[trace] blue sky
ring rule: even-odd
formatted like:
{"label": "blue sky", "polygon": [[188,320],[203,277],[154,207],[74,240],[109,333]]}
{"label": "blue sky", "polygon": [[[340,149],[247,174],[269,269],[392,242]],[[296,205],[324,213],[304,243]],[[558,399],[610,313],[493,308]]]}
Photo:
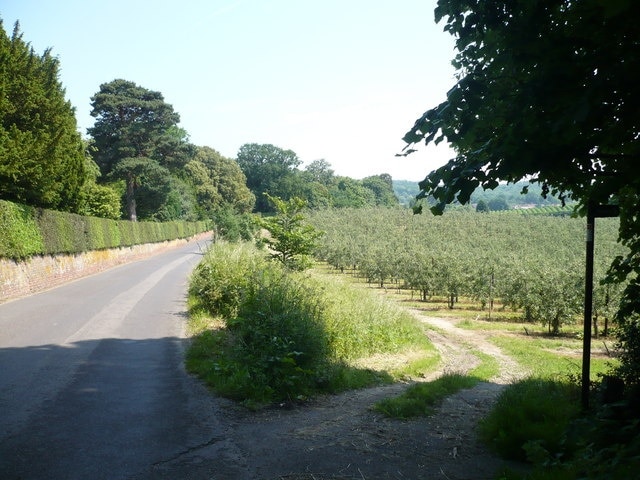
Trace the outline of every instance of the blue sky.
{"label": "blue sky", "polygon": [[138,0],[3,0],[0,16],[9,35],[17,19],[24,37],[40,53],[50,47],[61,63],[60,79],[74,108],[82,134],[92,125],[90,99],[102,84],[121,77],[151,90],[160,91],[177,112],[193,143],[212,147],[232,159],[244,143],[269,143],[295,151],[305,164],[317,159],[326,159],[337,174],[357,178],[389,172],[394,179],[420,180],[432,169],[446,162],[453,155],[447,145],[425,149],[406,158],[394,157],[404,146],[401,138],[425,110],[441,102],[454,83],[453,40],[434,19],[435,0],[159,0],[148,1]]}

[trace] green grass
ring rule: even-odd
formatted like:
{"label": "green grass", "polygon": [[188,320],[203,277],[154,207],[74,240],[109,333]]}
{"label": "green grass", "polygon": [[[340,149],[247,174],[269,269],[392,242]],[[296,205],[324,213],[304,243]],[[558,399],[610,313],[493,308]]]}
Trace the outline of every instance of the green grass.
{"label": "green grass", "polygon": [[564,382],[541,378],[530,378],[518,382],[510,386],[502,392],[495,407],[487,417],[480,422],[479,429],[481,438],[499,454],[508,459],[541,463],[549,456],[556,452],[560,452],[564,448],[565,432],[570,422],[578,416],[580,410],[579,389],[576,385]]}
{"label": "green grass", "polygon": [[394,418],[406,419],[418,416],[427,416],[433,414],[437,405],[445,398],[463,389],[470,388],[476,385],[480,380],[479,378],[458,374],[446,374],[433,381],[414,384],[408,387],[403,394],[397,397],[383,400],[373,405],[375,410],[387,416]]}
{"label": "green grass", "polygon": [[192,343],[187,353],[186,368],[202,378],[217,394],[237,400],[252,408],[278,401],[301,400],[322,392],[332,392],[390,382],[402,377],[423,375],[434,368],[440,360],[437,352],[424,333],[424,328],[412,315],[372,293],[356,289],[323,275],[289,272],[276,263],[263,260],[264,253],[246,246],[216,244],[196,270],[190,284],[190,328]]}
{"label": "green grass", "polygon": [[374,409],[390,417],[403,419],[433,414],[437,405],[446,397],[464,389],[473,387],[482,381],[487,381],[499,374],[499,364],[492,356],[474,350],[474,355],[478,356],[481,361],[479,365],[470,371],[468,375],[458,374],[445,374],[434,381],[415,384],[409,387],[400,395],[396,397],[385,399],[375,404]]}
{"label": "green grass", "polygon": [[418,358],[413,358],[409,357],[409,361],[391,369],[391,373],[394,378],[403,379],[412,379],[424,377],[428,373],[434,371],[438,366],[440,362],[440,356],[433,346],[428,348],[424,348],[418,352]]}
{"label": "green grass", "polygon": [[481,360],[480,364],[469,372],[470,376],[477,378],[483,381],[489,381],[500,373],[499,363],[495,358],[488,354],[474,350],[474,355],[478,356]]}
{"label": "green grass", "polygon": [[[570,376],[575,376],[581,372],[581,354],[582,344],[581,340],[559,337],[526,336],[506,335],[497,335],[492,338],[493,342],[535,376],[545,378],[554,378]],[[591,357],[591,379],[595,380],[601,375],[610,370],[610,366],[616,363],[615,359],[611,358]]]}
{"label": "green grass", "polygon": [[313,277],[326,302],[326,327],[330,337],[333,353],[337,358],[348,360],[384,353],[397,353],[418,347],[420,350],[425,349],[435,353],[434,348],[425,335],[425,329],[411,314],[372,292],[354,288],[342,278],[331,277],[315,272]]}

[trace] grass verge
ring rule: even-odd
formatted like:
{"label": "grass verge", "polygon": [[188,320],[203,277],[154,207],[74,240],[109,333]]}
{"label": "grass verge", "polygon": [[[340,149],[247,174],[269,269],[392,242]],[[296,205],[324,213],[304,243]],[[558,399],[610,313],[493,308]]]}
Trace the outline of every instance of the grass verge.
{"label": "grass verge", "polygon": [[504,458],[523,461],[538,459],[542,452],[559,451],[563,441],[563,435],[570,421],[580,413],[579,391],[576,385],[542,378],[528,378],[509,386],[499,397],[495,407],[487,417],[480,422],[479,431],[482,439]]}
{"label": "grass verge", "polygon": [[389,417],[403,419],[421,416],[427,416],[433,414],[437,405],[445,398],[463,389],[470,388],[476,385],[481,380],[470,376],[453,373],[443,375],[434,381],[414,384],[410,386],[400,395],[394,398],[385,399],[376,403],[373,408],[377,411]]}
{"label": "grass verge", "polygon": [[[392,381],[409,372],[433,368],[437,364],[438,354],[424,334],[423,326],[409,314],[369,292],[355,290],[321,276],[288,271],[276,263],[265,259],[263,253],[249,245],[225,244],[215,244],[194,272],[190,285],[190,303],[192,343],[187,353],[187,369],[204,379],[209,386],[219,394],[239,401],[252,408],[275,402],[301,400],[321,392],[333,392]],[[399,363],[392,362],[380,368],[370,367],[361,360],[381,356],[404,359]]]}
{"label": "grass verge", "polygon": [[[533,372],[536,377],[547,378],[574,377],[581,373],[581,341],[564,338],[532,336],[523,337],[515,335],[496,335],[491,339],[494,343],[515,359],[523,366]],[[591,378],[593,382],[600,376],[611,370],[611,365],[616,363],[616,359],[610,358],[591,357]]]}

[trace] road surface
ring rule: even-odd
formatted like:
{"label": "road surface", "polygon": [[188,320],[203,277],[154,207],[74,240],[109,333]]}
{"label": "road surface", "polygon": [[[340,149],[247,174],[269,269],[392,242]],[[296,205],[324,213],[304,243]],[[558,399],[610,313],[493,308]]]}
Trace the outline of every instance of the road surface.
{"label": "road surface", "polygon": [[[218,423],[219,402],[183,370],[186,284],[189,274],[202,257],[201,245],[191,242],[185,246],[104,272],[39,294],[0,305],[0,478],[4,480],[51,479],[116,479],[173,478],[214,478],[211,474],[192,466],[179,473],[175,466],[180,455],[200,446],[221,442],[226,427]],[[163,464],[171,464],[173,472],[164,472]]]}
{"label": "road surface", "polygon": [[[0,480],[320,480],[343,478],[364,478],[368,480],[427,479],[471,480],[493,478],[502,462],[493,456],[477,440],[473,426],[495,398],[495,388],[487,383],[454,396],[434,416],[410,421],[387,419],[370,409],[376,401],[399,393],[407,385],[397,384],[318,398],[301,407],[278,406],[251,413],[211,394],[183,369],[184,348],[185,294],[188,275],[202,257],[198,244],[192,244],[80,280],[43,293],[0,305]],[[470,351],[467,337],[460,347]]]}

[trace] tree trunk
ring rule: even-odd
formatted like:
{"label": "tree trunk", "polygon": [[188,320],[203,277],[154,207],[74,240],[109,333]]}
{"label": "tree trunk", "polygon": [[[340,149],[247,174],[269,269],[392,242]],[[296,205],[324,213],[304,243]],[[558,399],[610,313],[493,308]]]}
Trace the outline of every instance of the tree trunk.
{"label": "tree trunk", "polygon": [[494,305],[493,290],[495,279],[494,273],[492,272],[491,274],[489,286],[489,314],[488,316],[490,320],[493,309]]}
{"label": "tree trunk", "polygon": [[134,175],[128,175],[126,183],[126,205],[128,216],[130,221],[137,222],[136,202],[135,197],[136,181]]}

